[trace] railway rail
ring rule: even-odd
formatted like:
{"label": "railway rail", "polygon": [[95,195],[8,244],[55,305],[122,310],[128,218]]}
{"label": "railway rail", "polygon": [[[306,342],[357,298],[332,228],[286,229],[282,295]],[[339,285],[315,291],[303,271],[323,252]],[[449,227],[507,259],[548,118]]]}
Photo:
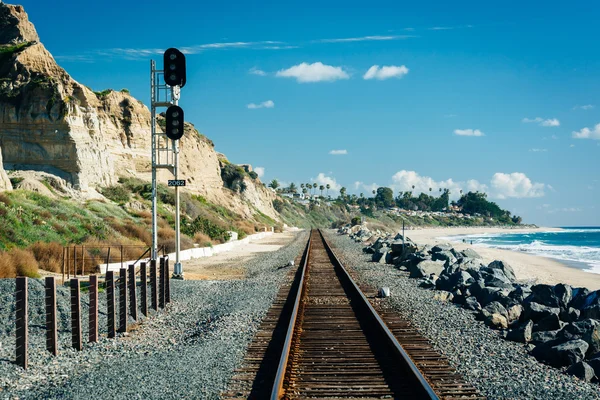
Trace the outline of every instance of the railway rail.
{"label": "railway rail", "polygon": [[474,387],[465,382],[449,364],[447,359],[435,351],[427,340],[405,321],[394,315],[377,311],[338,259],[320,231],[313,230],[292,284],[283,287],[250,347],[243,367],[232,381],[231,390],[223,395],[227,398],[278,399],[341,399],[346,398],[379,399],[383,398],[406,399],[483,399]]}

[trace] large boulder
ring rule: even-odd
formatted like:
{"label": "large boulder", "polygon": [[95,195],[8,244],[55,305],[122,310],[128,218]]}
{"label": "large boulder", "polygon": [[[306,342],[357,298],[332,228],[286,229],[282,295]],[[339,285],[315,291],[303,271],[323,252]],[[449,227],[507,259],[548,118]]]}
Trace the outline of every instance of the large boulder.
{"label": "large boulder", "polygon": [[456,262],[456,257],[449,251],[439,251],[441,252],[436,252],[432,253],[432,260],[435,261],[442,261],[444,262],[444,266],[447,267]]}
{"label": "large boulder", "polygon": [[586,382],[589,382],[596,377],[595,370],[587,362],[581,361],[574,364],[566,370],[566,373],[575,376],[580,379]]}
{"label": "large boulder", "polygon": [[496,329],[501,329],[503,330],[508,329],[508,322],[506,317],[498,313],[493,313],[485,318],[485,323],[489,326]]}
{"label": "large boulder", "polygon": [[462,255],[465,257],[479,259],[483,258],[477,253],[477,252],[470,248],[468,248],[462,251]]}
{"label": "large boulder", "polygon": [[410,277],[413,278],[420,278],[428,276],[432,274],[440,275],[444,269],[444,262],[427,260],[421,262],[415,266],[409,267]]}
{"label": "large boulder", "polygon": [[519,303],[522,303],[531,293],[531,287],[527,285],[523,285],[515,284],[514,287],[515,287],[513,291],[512,290],[509,296],[515,300]]}
{"label": "large boulder", "polygon": [[515,304],[507,308],[507,316],[509,323],[512,323],[519,320],[523,312],[523,306],[519,304]]}
{"label": "large boulder", "polygon": [[496,260],[496,261],[491,262],[488,266],[488,268],[501,270],[505,276],[511,281],[516,281],[516,277],[514,271],[511,266],[507,263],[503,261]]}
{"label": "large boulder", "polygon": [[493,314],[499,314],[503,316],[508,320],[508,312],[504,306],[500,303],[496,301],[493,301],[488,304],[484,307],[482,311],[482,315],[486,318]]}
{"label": "large boulder", "polygon": [[551,347],[546,360],[549,364],[557,367],[568,366],[579,362],[583,360],[588,349],[589,345],[583,340],[574,340]]}
{"label": "large boulder", "polygon": [[551,315],[559,315],[560,309],[543,305],[536,302],[529,302],[524,304],[524,311],[523,315],[525,319],[530,319],[537,322]]}
{"label": "large boulder", "polygon": [[436,253],[444,251],[449,251],[453,249],[453,246],[450,244],[436,244],[431,250],[431,254]]}
{"label": "large boulder", "polygon": [[600,355],[598,355],[588,360],[587,363],[592,367],[594,371],[596,376],[600,376]]}
{"label": "large boulder", "polygon": [[561,337],[568,339],[582,339],[589,345],[588,354],[594,354],[600,352],[600,322],[593,319],[586,319],[566,325],[561,332]]}
{"label": "large boulder", "polygon": [[553,345],[563,343],[569,340],[564,340],[559,337],[560,331],[556,330],[554,331],[544,331],[532,332],[531,339],[532,342],[537,345],[549,344]]}
{"label": "large boulder", "polygon": [[488,286],[500,288],[506,288],[513,289],[512,281],[507,277],[501,269],[496,269],[487,267],[485,268],[480,268],[479,272],[484,280],[487,287]]}
{"label": "large boulder", "polygon": [[545,284],[539,284],[531,287],[531,294],[527,299],[527,301],[532,301],[551,307],[557,307],[562,309],[566,309],[572,298],[572,290],[569,285],[561,284],[553,286]]}
{"label": "large boulder", "polygon": [[540,320],[534,324],[533,328],[533,332],[544,331],[551,331],[558,330],[562,329],[561,322],[557,314],[551,314],[546,317]]}
{"label": "large boulder", "polygon": [[507,334],[506,339],[517,342],[524,343],[529,343],[532,339],[532,335],[533,321],[529,320],[516,326],[509,330]]}
{"label": "large boulder", "polygon": [[477,300],[475,296],[470,296],[465,299],[463,306],[464,308],[475,311],[479,311],[482,309],[481,306]]}
{"label": "large boulder", "polygon": [[580,310],[585,307],[585,304],[590,293],[589,289],[585,288],[572,288],[572,299],[570,303],[569,302],[569,307],[575,308]]}

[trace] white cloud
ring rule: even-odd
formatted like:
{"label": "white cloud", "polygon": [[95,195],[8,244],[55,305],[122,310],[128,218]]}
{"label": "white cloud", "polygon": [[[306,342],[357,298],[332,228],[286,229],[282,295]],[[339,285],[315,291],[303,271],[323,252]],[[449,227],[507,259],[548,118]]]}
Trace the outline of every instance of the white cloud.
{"label": "white cloud", "polygon": [[328,153],[331,155],[347,155],[348,153],[346,149],[341,149],[339,150],[332,150]]}
{"label": "white cloud", "polygon": [[591,139],[600,140],[600,123],[599,123],[592,129],[585,127],[579,131],[576,131],[572,132],[572,137],[578,139]]}
{"label": "white cloud", "polygon": [[431,30],[436,30],[434,31],[443,30],[450,30],[454,29],[453,27],[449,27],[435,26],[437,27],[432,27],[428,29]]}
{"label": "white cloud", "polygon": [[341,79],[349,79],[349,74],[340,67],[326,65],[320,62],[316,62],[311,64],[304,62],[303,63],[293,66],[287,69],[282,69],[276,73],[276,77],[288,77],[295,78],[300,83],[314,82],[329,81],[333,81]]}
{"label": "white cloud", "polygon": [[254,173],[255,171],[259,178],[261,178],[263,177],[265,172],[265,168],[263,167],[258,167],[254,168]]}
{"label": "white cloud", "polygon": [[590,110],[595,108],[595,106],[591,104],[586,105],[578,106],[573,107],[573,110],[581,109],[584,110]]}
{"label": "white cloud", "polygon": [[397,66],[384,66],[380,68],[378,65],[372,65],[367,71],[364,75],[362,79],[368,80],[372,79],[383,80],[395,77],[396,78],[401,78],[405,75],[408,74],[409,70],[405,65]]}
{"label": "white cloud", "polygon": [[[533,183],[525,174],[516,172],[511,174],[499,173],[494,174],[489,185],[485,184],[473,179],[462,182],[450,179],[438,181],[426,176],[420,176],[417,172],[413,171],[401,170],[392,176],[392,187],[396,193],[400,191],[413,191],[414,194],[421,193],[439,195],[439,188],[449,189],[451,193],[451,198],[455,199],[460,197],[460,189],[464,192],[474,191],[487,192],[491,197],[501,199],[512,198],[540,197],[544,195],[544,188],[547,186],[542,183]],[[432,192],[429,192],[429,188],[432,188]],[[415,188],[411,188],[414,184]]]}
{"label": "white cloud", "polygon": [[485,136],[483,132],[478,129],[472,130],[474,129],[456,129],[455,131],[454,129],[454,134],[460,136],[474,136],[478,137]]}
{"label": "white cloud", "polygon": [[494,174],[491,181],[491,186],[497,198],[502,199],[509,197],[516,198],[539,197],[544,196],[544,189],[545,185],[542,183],[532,183],[530,179],[523,173],[516,172],[511,174],[499,173]]}
{"label": "white cloud", "polygon": [[559,120],[555,118],[549,119],[544,119],[540,117],[537,117],[533,119],[527,118],[525,118],[521,121],[524,123],[538,123],[540,127],[541,126],[546,127],[555,127],[560,126],[560,122]]}
{"label": "white cloud", "polygon": [[408,35],[389,35],[385,36],[377,35],[367,36],[346,38],[322,39],[314,41],[320,43],[335,43],[350,42],[373,41],[383,41],[396,40],[412,38],[416,36]]}
{"label": "white cloud", "polygon": [[271,108],[273,108],[275,105],[273,101],[272,100],[268,100],[258,104],[252,103],[248,104],[247,107],[249,109]]}
{"label": "white cloud", "polygon": [[328,184],[330,185],[330,190],[336,191],[340,190],[342,186],[338,183],[337,182],[335,178],[328,176],[327,176],[323,173],[319,173],[317,177],[314,180],[317,184],[325,186]]}
{"label": "white cloud", "polygon": [[573,144],[572,144],[568,147],[573,148],[576,146]]}
{"label": "white cloud", "polygon": [[250,74],[252,74],[260,76],[265,76],[267,75],[265,71],[262,70],[257,68],[258,67],[252,67],[249,71]]}
{"label": "white cloud", "polygon": [[532,152],[547,152],[547,149],[533,148],[528,151]]}

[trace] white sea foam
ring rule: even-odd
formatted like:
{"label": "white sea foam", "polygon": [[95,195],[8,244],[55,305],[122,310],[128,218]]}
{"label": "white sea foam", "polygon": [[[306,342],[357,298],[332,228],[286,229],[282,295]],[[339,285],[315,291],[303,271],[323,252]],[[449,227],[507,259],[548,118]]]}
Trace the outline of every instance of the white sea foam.
{"label": "white sea foam", "polygon": [[[550,244],[540,240],[534,240],[530,243],[502,243],[501,237],[510,233],[502,233],[498,234],[490,234],[451,236],[442,239],[455,242],[465,241],[472,242],[476,246],[496,248],[514,251],[518,251],[556,259],[561,261],[579,263],[587,265],[585,271],[600,274],[600,247],[583,246],[563,245]],[[581,233],[600,232],[600,229],[571,229],[563,231],[557,231],[556,233],[566,232],[575,233]],[[527,239],[523,233],[523,237],[526,241]],[[527,235],[530,241],[531,236]]]}

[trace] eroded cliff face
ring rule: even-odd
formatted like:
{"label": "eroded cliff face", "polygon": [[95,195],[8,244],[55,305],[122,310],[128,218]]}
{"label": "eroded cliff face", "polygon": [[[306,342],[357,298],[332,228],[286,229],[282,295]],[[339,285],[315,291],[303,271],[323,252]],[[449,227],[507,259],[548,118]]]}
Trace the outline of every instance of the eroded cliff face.
{"label": "eroded cliff face", "polygon": [[12,185],[4,169],[3,170],[2,156],[2,152],[0,148],[0,191],[6,190],[10,190],[12,189]]}
{"label": "eroded cliff face", "polygon": [[[151,174],[150,110],[126,92],[107,91],[96,93],[73,79],[57,64],[52,56],[39,41],[37,34],[22,7],[0,3],[0,143],[5,170],[39,170],[59,176],[82,192],[117,183],[119,176],[135,176],[149,181]],[[225,188],[222,180],[219,160],[212,144],[190,125],[180,143],[180,160],[181,176],[187,180],[187,190],[205,196],[208,200],[227,207],[247,217],[253,215],[256,209],[276,219],[278,214],[271,205],[275,195],[258,182],[247,177],[245,192],[237,193]],[[172,176],[167,170],[159,172],[159,180],[165,184]]]}

